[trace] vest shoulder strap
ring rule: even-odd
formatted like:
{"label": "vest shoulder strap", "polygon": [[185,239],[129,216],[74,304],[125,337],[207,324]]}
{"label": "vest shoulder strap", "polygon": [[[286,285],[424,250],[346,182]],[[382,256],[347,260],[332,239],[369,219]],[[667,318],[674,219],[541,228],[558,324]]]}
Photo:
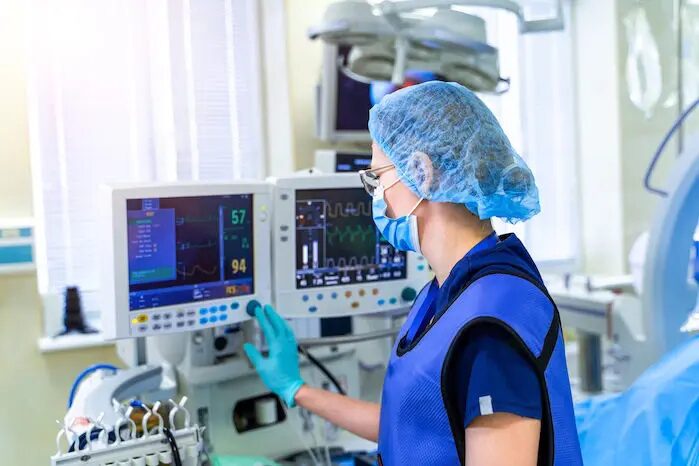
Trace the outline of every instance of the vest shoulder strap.
{"label": "vest shoulder strap", "polygon": [[527,357],[535,369],[542,388],[542,426],[538,464],[543,465],[553,464],[553,430],[545,372],[556,345],[561,326],[559,314],[555,304],[543,284],[530,274],[518,268],[511,268],[495,265],[485,267],[464,284],[460,292],[447,307],[447,310],[462,297],[468,288],[483,278],[493,275],[509,275],[523,279],[535,286],[552,305],[553,313],[550,323],[543,339],[541,352],[538,356],[534,354],[517,331],[505,320],[490,316],[475,317],[464,324],[451,342],[442,366],[441,379],[442,394],[457,451],[462,465],[465,460],[465,432],[463,424],[463,413],[459,413],[456,371],[458,367],[458,356],[467,342],[469,331],[477,324],[492,324],[504,329]]}

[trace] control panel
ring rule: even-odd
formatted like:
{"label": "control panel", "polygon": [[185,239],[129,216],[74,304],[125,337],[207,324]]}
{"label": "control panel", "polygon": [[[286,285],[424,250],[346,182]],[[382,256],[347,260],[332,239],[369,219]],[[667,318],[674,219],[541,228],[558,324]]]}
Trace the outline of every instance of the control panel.
{"label": "control panel", "polygon": [[302,175],[274,180],[273,266],[275,285],[274,293],[277,310],[286,317],[323,317],[349,315],[392,310],[409,306],[415,298],[418,290],[432,277],[425,258],[412,252],[398,251],[383,238],[374,225],[371,210],[371,199],[361,186],[361,182],[356,174],[336,174],[331,175]]}
{"label": "control panel", "polygon": [[155,335],[229,325],[246,320],[261,303],[270,303],[271,293],[270,215],[271,199],[269,184],[260,182],[244,182],[225,185],[181,184],[171,185],[109,186],[103,188],[103,234],[106,241],[102,275],[103,307],[103,327],[108,339]]}

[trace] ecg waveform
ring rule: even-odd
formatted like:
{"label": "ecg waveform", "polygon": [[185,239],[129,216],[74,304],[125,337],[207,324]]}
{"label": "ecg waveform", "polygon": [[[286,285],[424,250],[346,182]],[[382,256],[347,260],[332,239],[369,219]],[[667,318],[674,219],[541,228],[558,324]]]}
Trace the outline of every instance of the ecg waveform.
{"label": "ecg waveform", "polygon": [[185,216],[176,218],[176,225],[179,226],[186,224],[209,223],[214,222],[218,222],[219,219],[217,215],[210,215],[206,216],[198,216],[200,217],[192,216]]}
{"label": "ecg waveform", "polygon": [[362,256],[358,258],[356,257],[345,258],[341,257],[336,260],[332,258],[328,258],[326,261],[326,266],[329,268],[340,268],[362,266],[367,266],[373,263],[373,258],[366,256]]}
{"label": "ecg waveform", "polygon": [[370,241],[374,241],[376,236],[376,231],[373,225],[362,225],[356,224],[341,228],[328,228],[326,235],[327,241],[329,245],[339,244],[349,242],[354,244],[358,242],[363,243]]}
{"label": "ecg waveform", "polygon": [[211,276],[215,275],[218,271],[218,267],[214,267],[212,270],[208,270],[198,265],[195,265],[190,272],[187,272],[186,268],[177,270],[178,275],[181,275],[186,277],[190,277],[196,275],[198,271],[205,275]]}
{"label": "ecg waveform", "polygon": [[326,202],[326,210],[328,217],[333,218],[344,217],[342,218],[351,217],[358,217],[362,216],[371,217],[372,213],[371,204],[370,202],[360,202],[356,203],[352,202],[343,203],[339,202],[331,203]]}

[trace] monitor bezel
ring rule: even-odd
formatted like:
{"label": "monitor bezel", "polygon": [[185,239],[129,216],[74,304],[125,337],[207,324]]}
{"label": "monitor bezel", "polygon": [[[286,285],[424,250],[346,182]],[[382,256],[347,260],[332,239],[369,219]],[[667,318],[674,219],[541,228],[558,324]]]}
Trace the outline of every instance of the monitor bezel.
{"label": "monitor bezel", "polygon": [[[283,305],[289,302],[288,297],[301,295],[322,293],[328,295],[334,293],[354,293],[367,288],[394,289],[400,285],[408,285],[415,281],[421,282],[422,277],[411,274],[418,256],[412,252],[406,253],[406,278],[402,279],[306,288],[298,289],[296,285],[296,268],[295,207],[297,190],[322,189],[362,188],[359,175],[351,173],[334,174],[301,175],[274,179],[274,210],[273,233],[274,302],[279,313],[286,317],[315,317],[302,309],[287,308]],[[348,309],[339,310],[331,316],[350,315],[375,312],[378,310],[366,308],[359,311]],[[424,276],[427,282],[428,272]],[[342,306],[339,302],[335,306]]]}
{"label": "monitor bezel", "polygon": [[[249,194],[253,196],[253,226],[254,290],[252,294],[231,298],[247,302],[253,300],[269,304],[271,297],[271,274],[269,268],[264,265],[271,262],[270,228],[269,213],[271,201],[270,185],[262,181],[246,180],[241,182],[212,184],[196,183],[106,185],[101,188],[102,201],[102,234],[106,242],[105,253],[101,265],[102,323],[106,338],[111,339],[134,337],[131,333],[130,320],[134,313],[156,310],[164,312],[175,310],[187,306],[198,307],[221,301],[221,299],[192,302],[135,311],[129,311],[128,247],[126,201],[132,199],[213,196]],[[250,319],[244,309],[226,324],[239,322]]]}

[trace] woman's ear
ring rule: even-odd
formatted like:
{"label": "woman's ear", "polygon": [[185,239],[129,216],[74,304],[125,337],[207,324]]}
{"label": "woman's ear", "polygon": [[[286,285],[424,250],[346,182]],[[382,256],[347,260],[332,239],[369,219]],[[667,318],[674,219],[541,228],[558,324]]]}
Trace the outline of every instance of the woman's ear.
{"label": "woman's ear", "polygon": [[429,196],[436,185],[435,172],[432,161],[428,155],[420,151],[416,151],[411,154],[407,167],[410,175],[414,179],[416,188],[422,196],[429,197]]}

